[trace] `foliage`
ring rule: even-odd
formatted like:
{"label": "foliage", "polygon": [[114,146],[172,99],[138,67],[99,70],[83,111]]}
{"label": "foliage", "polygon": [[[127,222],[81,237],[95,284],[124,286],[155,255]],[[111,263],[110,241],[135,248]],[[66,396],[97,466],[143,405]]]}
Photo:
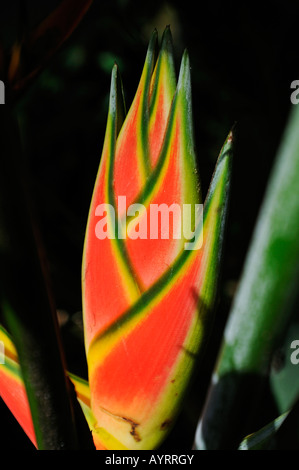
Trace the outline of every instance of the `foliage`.
{"label": "foliage", "polygon": [[[35,357],[45,356],[34,341],[45,337],[43,329],[53,333],[47,337],[56,351],[57,362],[87,379],[81,319],[80,268],[86,218],[98,162],[99,143],[103,140],[108,102],[109,74],[116,57],[124,78],[125,91],[131,102],[136,88],[136,70],[142,68],[141,59],[149,30],[156,26],[164,10],[172,24],[177,48],[174,59],[181,55],[180,48],[187,44],[191,58],[193,90],[194,138],[199,150],[198,158],[203,196],[207,191],[216,155],[232,122],[238,119],[238,137],[236,141],[233,186],[218,309],[203,361],[199,363],[187,398],[180,404],[181,413],[161,449],[177,444],[191,448],[198,419],[201,415],[199,449],[203,445],[202,432],[204,421],[205,440],[209,441],[209,423],[213,427],[215,396],[220,407],[222,394],[213,390],[206,401],[208,387],[223,334],[245,320],[246,342],[235,327],[234,331],[247,354],[246,365],[240,364],[232,351],[223,343],[216,370],[230,398],[225,411],[229,417],[230,433],[219,429],[220,445],[214,435],[208,447],[237,447],[246,434],[262,428],[279,415],[284,415],[255,437],[243,440],[241,449],[264,445],[265,434],[268,448],[297,446],[297,405],[289,412],[299,390],[295,365],[290,364],[290,343],[298,333],[295,300],[290,294],[293,264],[296,256],[296,231],[290,228],[297,220],[296,190],[289,177],[279,185],[285,167],[295,179],[298,157],[295,140],[290,130],[286,130],[269,183],[258,226],[251,246],[259,246],[249,252],[241,280],[241,271],[268,176],[289,110],[288,87],[298,71],[292,56],[292,18],[274,6],[267,16],[267,24],[279,22],[280,27],[265,31],[263,15],[253,17],[245,4],[226,9],[224,24],[222,6],[212,12],[210,6],[196,21],[189,10],[173,1],[164,6],[155,1],[147,18],[134,1],[123,2],[94,4],[71,39],[49,64],[49,55],[61,45],[61,40],[42,54],[30,58],[32,37],[38,38],[43,28],[36,28],[51,1],[33,10],[33,2],[26,2],[29,11],[21,10],[17,42],[10,37],[14,29],[2,24],[4,48],[0,50],[1,78],[12,85],[7,98],[19,120],[25,161],[23,166],[17,130],[2,113],[2,155],[7,151],[10,158],[2,160],[2,211],[9,225],[1,225],[2,286],[9,292],[8,301],[2,303],[2,312],[15,335],[18,352],[28,349],[35,352]],[[49,295],[49,283],[38,289],[40,273],[35,277],[32,259],[43,253],[39,233],[36,246],[36,224],[29,234],[27,216],[16,219],[13,215],[23,210],[24,195],[18,186],[16,167],[28,174],[35,212],[48,256],[53,295]],[[72,384],[78,385],[77,378],[70,374],[67,379],[56,373],[59,367],[53,370],[52,390],[57,387],[56,379],[64,391],[60,393],[71,405],[66,435],[71,435],[69,426],[76,430],[71,441],[40,438],[40,448],[60,445],[90,447],[82,412],[77,407]],[[266,341],[260,341],[260,326],[256,319],[250,320],[252,297],[243,295],[251,282],[262,312],[268,317],[262,329],[272,333]],[[271,211],[269,249],[259,241],[259,232]],[[267,290],[258,276],[247,274],[254,254],[265,268],[257,271],[267,282]],[[89,425],[94,422],[88,408],[89,400],[81,389],[81,408]],[[42,25],[55,21],[65,28],[64,38],[73,27],[54,13]],[[240,60],[235,61],[229,50],[236,35],[240,40]],[[15,296],[8,286],[14,284],[21,264],[18,288],[24,278],[23,294]],[[251,423],[244,418],[250,414],[242,402],[249,388],[252,406]],[[50,383],[51,370],[42,360],[38,368],[47,372],[46,389]],[[36,370],[28,367],[27,384],[37,383],[34,377]],[[294,112],[288,128],[296,135],[297,119]],[[26,87],[26,95],[15,90],[16,79]],[[273,441],[273,431],[278,425],[284,437]],[[40,322],[40,310],[48,311],[48,323]],[[30,445],[21,436],[12,447]],[[8,416],[6,422],[16,436],[18,431]],[[284,211],[275,211],[275,196],[277,204],[283,200]],[[57,327],[53,297],[58,307],[59,331]],[[235,404],[234,397],[241,397],[238,407],[230,408],[229,403]],[[276,58],[267,52],[275,48],[281,51]],[[34,79],[29,89],[23,75]],[[14,234],[8,245],[5,230]],[[232,310],[226,330],[225,326],[233,298]],[[249,314],[240,316],[240,304]],[[265,209],[272,195],[272,210]],[[26,356],[20,357],[26,372]],[[40,397],[47,396],[44,389],[37,392]],[[237,416],[247,425],[239,427]],[[43,397],[37,407],[45,408]],[[30,327],[35,321],[36,327],[31,335]],[[27,40],[20,40],[25,30]],[[15,309],[24,313],[20,316],[14,313]],[[240,286],[235,297],[237,280]]]}

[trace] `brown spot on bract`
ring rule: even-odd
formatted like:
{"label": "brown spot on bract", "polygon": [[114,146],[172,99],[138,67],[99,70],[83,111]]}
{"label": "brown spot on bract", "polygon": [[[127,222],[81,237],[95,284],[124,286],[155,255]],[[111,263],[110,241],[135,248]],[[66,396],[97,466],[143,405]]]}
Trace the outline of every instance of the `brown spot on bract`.
{"label": "brown spot on bract", "polygon": [[132,431],[131,429],[130,433],[133,437],[136,442],[140,442],[141,440],[141,438],[139,434],[136,430],[136,428],[132,426]]}
{"label": "brown spot on bract", "polygon": [[161,430],[165,430],[170,427],[171,423],[172,423],[171,419],[169,419],[165,420],[161,425],[160,428]]}
{"label": "brown spot on bract", "polygon": [[131,427],[131,429],[130,433],[133,437],[136,442],[140,442],[141,440],[141,438],[137,430],[136,429],[139,425],[139,423],[137,423],[130,419],[125,417],[122,418],[122,419],[127,422],[130,423]]}

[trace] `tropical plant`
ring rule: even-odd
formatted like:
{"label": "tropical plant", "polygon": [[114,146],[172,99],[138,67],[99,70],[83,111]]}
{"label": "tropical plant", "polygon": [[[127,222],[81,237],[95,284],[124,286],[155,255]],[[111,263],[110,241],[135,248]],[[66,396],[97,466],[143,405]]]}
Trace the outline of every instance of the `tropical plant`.
{"label": "tropical plant", "polygon": [[[19,153],[18,130],[5,107],[1,108],[1,128],[3,132],[1,180],[1,308],[6,327],[1,327],[0,338],[4,346],[0,362],[0,394],[37,449],[88,448],[124,450],[159,448],[173,427],[199,364],[203,357],[213,324],[220,277],[230,191],[234,130],[230,131],[219,154],[208,192],[203,205],[194,140],[189,57],[186,50],[183,55],[178,80],[176,78],[170,29],[166,27],[159,51],[157,31],[152,34],[138,88],[129,110],[126,115],[119,69],[116,64],[112,71],[109,106],[105,138],[88,217],[82,262],[82,299],[86,355],[88,366],[88,382],[66,371],[63,348],[42,260],[42,248],[16,170],[15,155]],[[244,439],[248,428],[244,424],[251,412],[244,389],[261,384],[269,371],[269,365],[281,332],[287,325],[296,286],[298,250],[298,202],[294,195],[299,168],[298,110],[291,118],[269,185],[238,293],[231,313],[211,387],[196,434],[195,449],[270,447],[286,426],[298,444],[298,406],[253,437]],[[160,209],[167,207],[168,222],[172,213],[172,229],[163,225],[163,217],[152,230],[151,208]],[[251,405],[255,403],[260,387],[251,393]],[[183,217],[186,206],[191,208],[187,217]],[[25,243],[28,248],[25,254],[20,248]],[[277,211],[277,203],[285,210]],[[33,267],[28,277],[28,265]]]}

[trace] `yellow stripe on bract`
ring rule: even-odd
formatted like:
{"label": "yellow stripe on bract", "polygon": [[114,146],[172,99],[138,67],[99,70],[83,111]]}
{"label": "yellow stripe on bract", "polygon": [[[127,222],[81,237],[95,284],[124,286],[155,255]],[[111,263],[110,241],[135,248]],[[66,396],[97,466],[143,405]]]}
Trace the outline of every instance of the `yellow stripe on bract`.
{"label": "yellow stripe on bract", "polygon": [[[151,110],[149,118],[149,128],[150,130],[152,126],[154,121],[155,121],[157,108],[158,104],[158,94],[156,94],[155,101],[154,105],[151,104]],[[157,76],[158,62],[158,60],[155,66],[154,71],[152,75],[150,89],[150,94],[154,93],[153,92],[153,90],[156,85],[156,83],[154,83],[158,80]]]}
{"label": "yellow stripe on bract", "polygon": [[90,406],[87,405],[85,401],[78,397],[77,398],[79,403],[81,407],[83,413],[88,425],[89,429],[92,431],[94,430],[96,425],[96,421],[91,409]]}
{"label": "yellow stripe on bract", "polygon": [[197,204],[202,202],[199,174],[198,174],[195,150],[195,145],[193,131],[192,100],[191,91],[191,79],[189,59],[186,50],[182,59],[178,84],[178,108],[180,112],[181,138],[181,144],[183,151],[182,166],[181,171],[184,176],[183,181],[183,193],[184,203],[189,204]]}
{"label": "yellow stripe on bract", "polygon": [[[161,63],[159,64],[159,58],[152,77],[152,87],[157,79],[157,86],[161,87],[166,101],[168,105],[170,112],[170,106],[174,96],[176,84],[172,79],[172,75],[169,70],[169,66],[167,62],[167,58],[163,56],[160,60]],[[153,105],[152,105],[149,123],[150,130],[156,118],[157,109],[159,104],[159,96],[161,93],[157,92],[155,97],[155,101]],[[159,77],[157,75],[157,71],[159,65]]]}
{"label": "yellow stripe on bract", "polygon": [[140,321],[140,315],[136,315],[128,321],[124,323],[121,327],[117,328],[112,332],[110,332],[105,335],[100,337],[91,343],[88,351],[87,358],[90,376],[90,382],[92,382],[93,374],[104,360],[106,356],[110,353],[117,344],[122,341],[125,341],[125,337],[135,328]]}
{"label": "yellow stripe on bract", "polygon": [[[194,257],[198,254],[198,250],[193,250],[188,253],[185,261],[180,269],[172,276],[171,280],[164,285],[158,293],[145,306],[141,307],[139,311],[121,325],[121,324],[111,332],[97,338],[90,345],[88,353],[88,362],[91,373],[96,370],[99,365],[109,353],[120,341],[124,341],[126,336],[138,325],[141,320],[149,314],[152,310],[163,298],[171,289],[175,284],[178,278],[181,278],[188,269],[194,260]],[[168,270],[172,273],[172,266],[170,266]],[[201,233],[198,234],[198,240],[201,237]],[[119,323],[116,319],[115,324]],[[127,311],[123,314],[126,315]]]}
{"label": "yellow stripe on bract", "polygon": [[[163,165],[155,182],[155,183],[150,189],[145,199],[143,199],[142,203],[144,207],[148,210],[152,201],[160,190],[164,180],[167,173],[170,160],[171,152],[171,145],[169,145],[167,150],[167,154],[163,163]],[[175,126],[174,124],[171,131],[170,141],[171,143],[173,135],[175,132]],[[130,218],[126,218],[126,224],[128,227],[129,221],[130,223]],[[138,197],[137,200],[133,202],[138,204]]]}
{"label": "yellow stripe on bract", "polygon": [[[161,188],[163,182],[169,166],[171,148],[177,126],[179,126],[180,139],[181,145],[180,151],[181,155],[181,166],[186,158],[185,154],[189,151],[190,142],[185,142],[184,137],[183,130],[184,117],[182,101],[182,93],[184,93],[184,88],[182,84],[182,80],[183,72],[181,67],[180,77],[178,82],[180,86],[177,90],[172,102],[172,106],[169,112],[169,117],[172,113],[172,119],[171,126],[169,121],[165,133],[165,140],[160,153],[159,159],[164,158],[163,164],[153,186],[149,178],[147,185],[149,189],[146,194],[146,198],[141,201],[148,208],[150,203]],[[193,190],[194,194],[199,188],[195,177],[194,181]],[[184,195],[190,193],[190,187],[187,187]],[[182,166],[181,173],[186,178],[186,173],[183,173],[184,169]],[[139,195],[134,202],[139,202],[141,196]],[[183,190],[183,181],[181,181],[182,187]],[[165,155],[165,145],[167,154]],[[196,169],[192,169],[193,174]],[[187,202],[182,199],[182,203]],[[157,164],[159,164],[158,160]]]}
{"label": "yellow stripe on bract", "polygon": [[203,335],[203,328],[202,323],[198,315],[194,315],[193,321],[190,326],[190,330],[184,343],[180,348],[175,363],[169,372],[168,378],[168,383],[165,385],[158,398],[153,405],[153,412],[150,418],[143,423],[138,424],[139,433],[142,435],[142,441],[133,441],[128,434],[122,432],[122,425],[126,427],[126,423],[114,421],[114,425],[118,428],[118,433],[125,439],[125,443],[122,443],[118,440],[114,438],[103,428],[93,425],[93,427],[98,437],[108,450],[120,450],[128,448],[138,450],[150,450],[156,448],[166,436],[169,432],[169,428],[173,425],[182,400],[184,396],[183,392],[186,388],[190,375],[195,363],[195,354],[196,354]]}
{"label": "yellow stripe on bract", "polygon": [[217,265],[212,262],[213,258],[219,258],[219,250],[217,245],[221,240],[223,236],[221,228],[221,221],[222,217],[220,213],[222,209],[221,205],[223,204],[226,198],[225,189],[226,185],[228,168],[227,167],[229,157],[224,157],[224,158],[217,169],[219,172],[219,176],[214,183],[213,194],[205,218],[203,229],[205,236],[204,235],[203,267],[207,273],[203,278],[203,283],[201,289],[201,299],[209,305],[211,301],[211,289],[214,289],[211,285],[211,279],[213,285],[213,278],[215,275],[215,270],[219,269]]}
{"label": "yellow stripe on bract", "polygon": [[[190,376],[195,363],[196,356],[200,353],[200,349],[205,333],[205,310],[210,308],[213,304],[213,295],[211,295],[210,290],[206,291],[206,285],[204,271],[201,276],[203,283],[200,288],[200,294],[197,307],[185,341],[177,358],[175,364],[169,374],[169,381],[161,393],[159,401],[155,403],[155,407],[159,410],[158,414],[153,413],[153,419],[148,421],[144,427],[139,426],[143,436],[142,445],[142,449],[152,449],[159,444],[167,432],[165,426],[171,425],[179,408],[180,403],[184,396],[184,390]],[[207,253],[207,258],[204,263],[207,269],[212,259],[213,255],[218,256],[218,252],[214,251],[218,238],[219,230],[214,231],[219,222],[219,217],[217,217],[218,209],[223,200],[224,194],[227,170],[226,161],[223,161],[218,168],[219,176],[216,180],[211,202],[205,223],[206,230],[208,228],[212,238],[209,245]],[[138,448],[138,444],[136,444],[136,449]]]}
{"label": "yellow stripe on bract", "polygon": [[88,382],[81,378],[76,376],[76,375],[69,373],[69,377],[73,384],[74,385],[77,396],[83,397],[80,399],[84,399],[85,404],[90,402],[90,391]]}
{"label": "yellow stripe on bract", "polygon": [[[112,157],[112,152],[116,150],[116,135],[112,134],[114,126],[116,130],[117,111],[116,104],[117,97],[116,94],[116,83],[114,83],[113,93],[110,97],[110,105],[108,115],[106,130],[102,155],[105,155],[106,167],[106,171],[104,175],[104,200],[103,202],[111,204],[109,193],[109,185],[111,176],[109,170]],[[117,242],[115,239],[111,238],[110,242],[114,257],[119,270],[124,287],[124,291],[130,304],[134,303],[138,298],[140,294],[140,291],[130,269],[125,260]],[[114,215],[117,216],[116,210],[114,207]],[[111,231],[111,222],[108,228]],[[112,234],[117,237],[119,234]],[[116,80],[116,76],[114,74],[114,80]]]}
{"label": "yellow stripe on bract", "polygon": [[[168,434],[170,429],[174,424],[182,402],[187,385],[196,361],[196,355],[204,333],[204,329],[203,324],[199,316],[195,313],[184,343],[180,348],[180,351],[172,368],[169,372],[168,378],[168,382],[161,392],[159,397],[155,404],[157,414],[153,411],[151,419],[147,421],[144,428],[141,423],[139,430],[143,437],[141,445],[143,449],[150,450],[156,448]],[[139,447],[137,442],[136,449]]]}
{"label": "yellow stripe on bract", "polygon": [[[130,304],[134,303],[138,299],[140,295],[140,290],[137,284],[129,266],[124,258],[118,243],[115,238],[111,238],[110,243],[119,272],[124,287],[124,291]],[[104,186],[105,190],[104,198],[105,202],[111,202],[109,196],[109,178],[110,176],[109,171],[106,170]],[[111,159],[112,158],[111,151],[111,145],[108,150],[107,163],[107,168],[109,168]],[[114,216],[117,217],[117,212],[115,207],[114,212]],[[112,139],[111,134],[110,130],[110,139]],[[114,237],[118,236],[117,232]],[[114,222],[114,228],[115,226],[115,220]]]}
{"label": "yellow stripe on bract", "polygon": [[15,361],[17,361],[17,353],[16,349],[7,332],[0,326],[0,341],[3,343],[4,347],[4,353],[5,355],[10,357]]}
{"label": "yellow stripe on bract", "polygon": [[9,377],[15,381],[17,387],[18,386],[23,386],[24,384],[19,364],[14,360],[7,356],[5,356],[5,359],[3,365],[0,361],[0,369],[1,371],[4,375]]}
{"label": "yellow stripe on bract", "polygon": [[115,259],[117,264],[121,279],[124,287],[124,291],[127,296],[127,299],[131,305],[137,301],[141,294],[139,287],[141,283],[136,281],[132,275],[132,273],[122,255],[122,253],[116,240],[110,240]]}
{"label": "yellow stripe on bract", "polygon": [[[141,186],[144,187],[150,172],[149,143],[148,144],[149,121],[148,123],[149,115],[149,103],[150,81],[154,68],[154,41],[157,41],[157,33],[153,33],[150,44],[148,48],[147,54],[140,81],[137,92],[137,95],[140,91],[140,99],[138,108],[136,121],[137,149],[137,154],[139,174],[141,179]],[[143,141],[143,133],[146,133],[146,142]]]}
{"label": "yellow stripe on bract", "polygon": [[[144,129],[148,134],[148,113],[143,112],[148,110],[148,94],[150,90],[150,78],[153,72],[154,66],[154,51],[157,40],[157,33],[155,30],[151,38],[141,76],[135,96],[127,115],[126,120],[130,120],[130,116],[136,105],[136,100],[139,100],[137,111],[136,122],[137,149],[138,171],[141,187],[144,186],[149,175],[150,168],[150,164],[148,152],[148,138],[146,143],[143,142],[142,134]],[[122,140],[122,136],[126,131],[126,125],[123,125],[118,136],[118,140]]]}
{"label": "yellow stripe on bract", "polygon": [[95,425],[92,429],[93,434],[95,434],[100,441],[107,450],[130,450],[118,440],[115,438],[103,428]]}

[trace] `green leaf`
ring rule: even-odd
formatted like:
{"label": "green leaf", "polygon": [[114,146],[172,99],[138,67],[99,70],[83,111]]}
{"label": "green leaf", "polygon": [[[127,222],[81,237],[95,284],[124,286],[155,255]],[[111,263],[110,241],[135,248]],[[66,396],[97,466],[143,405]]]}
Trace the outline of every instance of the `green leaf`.
{"label": "green leaf", "polygon": [[272,355],[287,326],[298,287],[299,231],[299,203],[298,192],[299,170],[299,107],[294,107],[284,135],[262,204],[239,286],[225,330],[223,343],[214,373],[210,393],[196,435],[196,449],[209,449],[235,448],[247,432],[250,420],[267,379]]}

